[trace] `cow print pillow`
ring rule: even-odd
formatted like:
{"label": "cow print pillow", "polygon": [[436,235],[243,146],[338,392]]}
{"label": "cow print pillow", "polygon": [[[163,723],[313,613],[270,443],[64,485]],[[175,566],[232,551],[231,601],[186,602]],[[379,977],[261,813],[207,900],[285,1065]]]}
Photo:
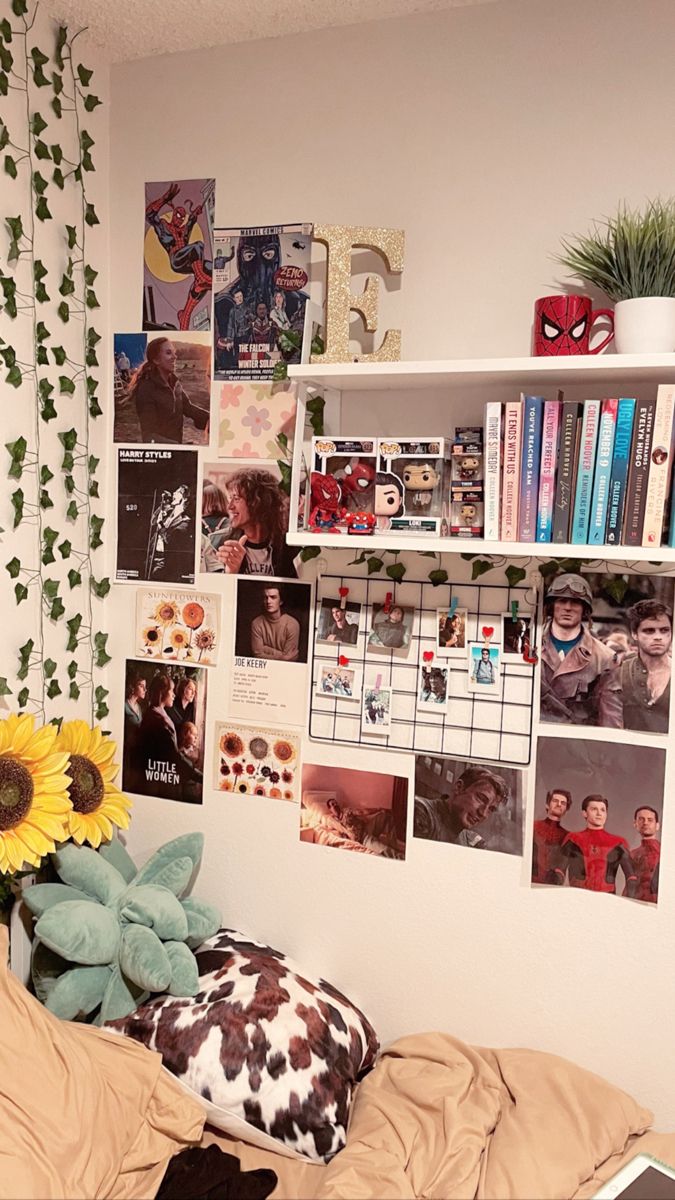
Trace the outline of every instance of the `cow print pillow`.
{"label": "cow print pillow", "polygon": [[105,1027],[126,1034],[161,1054],[164,1066],[207,1108],[207,1121],[232,1135],[260,1146],[325,1162],[344,1146],[353,1088],[361,1075],[373,1064],[378,1048],[376,1032],[358,1008],[326,981],[309,982],[285,955],[230,930],[222,930],[196,951],[201,989],[195,997],[186,999],[162,996],[148,1002],[123,1019],[108,1023]]}

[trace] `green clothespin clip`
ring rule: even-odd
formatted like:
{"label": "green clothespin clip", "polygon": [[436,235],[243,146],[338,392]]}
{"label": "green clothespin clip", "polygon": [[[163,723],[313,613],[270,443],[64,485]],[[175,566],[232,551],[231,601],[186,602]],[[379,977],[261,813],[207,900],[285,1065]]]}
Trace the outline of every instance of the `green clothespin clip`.
{"label": "green clothespin clip", "polygon": [[518,618],[519,602],[516,600],[512,600],[511,605],[511,612],[512,620],[515,624]]}

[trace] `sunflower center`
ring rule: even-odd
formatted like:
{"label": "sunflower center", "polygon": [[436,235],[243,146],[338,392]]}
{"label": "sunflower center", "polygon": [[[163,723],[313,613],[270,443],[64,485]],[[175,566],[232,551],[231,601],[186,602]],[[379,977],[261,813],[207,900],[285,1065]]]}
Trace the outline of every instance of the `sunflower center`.
{"label": "sunflower center", "polygon": [[3,755],[0,759],[0,831],[5,831],[13,828],[20,824],[30,810],[34,792],[33,782],[29,771],[24,765],[15,759]]}
{"label": "sunflower center", "polygon": [[75,754],[71,756],[67,772],[71,779],[69,794],[74,810],[82,814],[87,814],[96,810],[103,799],[105,790],[103,779],[97,767],[88,757]]}

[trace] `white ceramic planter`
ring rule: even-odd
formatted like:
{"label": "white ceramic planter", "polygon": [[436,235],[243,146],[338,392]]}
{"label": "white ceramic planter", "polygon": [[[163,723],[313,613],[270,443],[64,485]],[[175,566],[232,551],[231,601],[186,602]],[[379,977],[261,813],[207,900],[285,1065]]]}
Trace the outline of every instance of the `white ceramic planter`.
{"label": "white ceramic planter", "polygon": [[625,300],[617,303],[614,310],[615,348],[618,353],[667,353],[675,351],[675,298],[663,297],[646,297]]}

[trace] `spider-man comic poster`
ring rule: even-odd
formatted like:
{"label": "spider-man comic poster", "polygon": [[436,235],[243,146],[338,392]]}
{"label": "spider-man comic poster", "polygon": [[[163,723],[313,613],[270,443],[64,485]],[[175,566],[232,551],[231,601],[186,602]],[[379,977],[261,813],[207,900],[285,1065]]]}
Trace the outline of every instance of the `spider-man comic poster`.
{"label": "spider-man comic poster", "polygon": [[221,380],[271,380],[278,364],[295,364],[306,360],[309,353],[310,334],[307,307],[312,235],[312,226],[307,223],[250,228],[218,229],[214,230],[214,378]]}
{"label": "spider-man comic poster", "polygon": [[208,331],[211,327],[211,305],[213,262],[213,227],[215,204],[215,181],[210,179],[146,183],[145,191],[143,330],[193,330]]}

